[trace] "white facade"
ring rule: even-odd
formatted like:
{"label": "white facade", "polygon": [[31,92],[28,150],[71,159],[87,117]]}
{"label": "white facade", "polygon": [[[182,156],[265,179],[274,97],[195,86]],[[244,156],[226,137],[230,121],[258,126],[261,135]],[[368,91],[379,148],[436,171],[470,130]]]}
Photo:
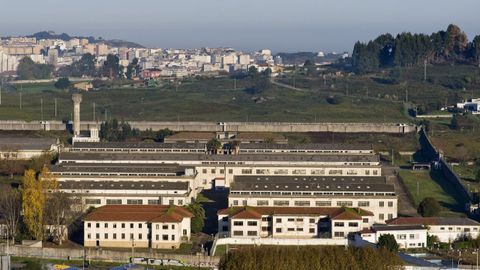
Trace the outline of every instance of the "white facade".
{"label": "white facade", "polygon": [[374,226],[372,230],[363,232],[360,234],[362,239],[372,243],[378,243],[380,236],[384,235],[389,234],[394,236],[396,241],[400,248],[404,249],[413,248],[422,248],[427,247],[427,229],[422,226],[386,226],[378,227]]}

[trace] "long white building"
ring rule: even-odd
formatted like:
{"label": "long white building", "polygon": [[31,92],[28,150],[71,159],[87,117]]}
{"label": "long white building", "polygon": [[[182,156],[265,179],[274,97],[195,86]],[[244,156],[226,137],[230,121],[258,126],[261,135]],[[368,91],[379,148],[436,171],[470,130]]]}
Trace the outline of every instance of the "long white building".
{"label": "long white building", "polygon": [[373,221],[376,223],[385,223],[386,220],[392,219],[397,217],[398,205],[398,199],[395,193],[393,185],[385,184],[385,177],[336,177],[292,176],[237,176],[230,189],[229,198],[229,206],[260,206],[264,207],[268,206],[281,207],[354,207],[364,209],[373,213]]}

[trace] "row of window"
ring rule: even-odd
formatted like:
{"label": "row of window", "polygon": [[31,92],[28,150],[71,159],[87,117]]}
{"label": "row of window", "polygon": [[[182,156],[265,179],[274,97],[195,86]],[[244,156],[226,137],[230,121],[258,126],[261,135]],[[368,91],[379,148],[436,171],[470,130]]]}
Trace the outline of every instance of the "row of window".
{"label": "row of window", "polygon": [[[337,201],[336,204],[337,207],[354,207],[354,201]],[[290,206],[290,201],[288,200],[273,200],[273,206]],[[320,207],[328,207],[332,206],[332,201],[315,201],[315,206]],[[301,201],[297,200],[292,202],[294,206],[311,206],[312,202],[310,201]],[[371,207],[371,201],[358,201],[357,204],[358,207]],[[269,206],[270,203],[269,200],[257,200],[256,206]],[[394,202],[389,200],[387,203],[388,207],[394,207]],[[385,207],[385,202],[381,200],[378,204],[379,207]],[[233,206],[239,206],[239,200],[233,200]],[[246,206],[247,204],[247,200],[243,200],[241,205]]]}
{"label": "row of window", "polygon": [[274,153],[272,152],[281,153],[361,153],[359,154],[366,153],[373,153],[373,151],[369,150],[363,150],[365,151],[359,150],[272,150],[252,149],[242,149],[241,148],[240,153]]}
{"label": "row of window", "polygon": [[[463,232],[470,232],[470,228],[463,228]],[[448,231],[452,231],[454,230],[453,227],[448,227]],[[457,231],[462,231],[462,228],[460,227],[456,227]],[[471,229],[474,231],[478,231],[478,227],[475,227]],[[440,230],[446,230],[445,227],[440,227]]]}
{"label": "row of window", "polygon": [[[126,202],[127,205],[143,205],[145,201],[141,199],[127,199]],[[119,205],[123,204],[123,200],[121,199],[107,199],[106,202],[107,205]],[[102,200],[100,199],[85,199],[85,204],[92,205],[98,205],[102,204]],[[161,201],[157,199],[148,199],[150,200],[146,200],[146,204],[151,205],[160,205]],[[178,201],[177,199],[177,205],[183,205],[184,202],[183,199],[179,199]],[[173,199],[169,201],[169,205],[174,205],[175,203]]]}
{"label": "row of window", "polygon": [[[297,169],[291,170],[290,174],[288,169],[277,169],[272,171],[274,175],[277,175],[291,174],[296,175],[307,175],[307,169]],[[343,169],[330,169],[327,174],[324,170],[310,170],[310,175],[343,175]],[[256,169],[254,174],[260,175],[264,174],[271,175],[270,169]],[[241,172],[244,175],[253,174],[254,171],[251,169],[242,169]],[[354,170],[349,170],[345,173],[348,175],[356,175],[359,173]],[[378,175],[379,170],[371,170],[372,175]],[[365,175],[370,175],[370,170],[365,170]],[[216,173],[216,169],[211,169],[212,174]],[[203,174],[207,173],[207,169],[203,169]],[[220,169],[220,174],[224,173],[224,169]],[[233,169],[229,169],[229,174],[233,173]]]}
{"label": "row of window", "polygon": [[334,222],[334,226],[337,227],[346,227],[348,224],[348,227],[358,227],[359,225],[359,223],[357,222]]}
{"label": "row of window", "polygon": [[135,149],[131,148],[72,148],[71,151],[76,152],[130,152],[171,152],[181,152],[186,153],[184,152],[195,153],[204,153],[206,149],[161,149],[139,148]]}
{"label": "row of window", "polygon": [[[161,236],[161,240],[164,241],[175,241],[176,236],[172,234],[170,238],[168,234],[164,234],[162,235]],[[108,233],[105,233],[103,239],[106,240],[117,240],[117,233],[113,233],[110,239]],[[138,238],[134,239],[134,234],[130,232],[130,237],[128,240],[143,240],[143,234],[141,233],[137,234]],[[123,240],[127,240],[126,238],[126,234],[125,233],[121,233],[119,239]],[[95,236],[95,240],[99,240],[100,238],[100,234],[96,232]],[[156,241],[160,241],[160,235],[157,234],[155,238]],[[88,233],[87,235],[87,239],[92,239],[92,234]],[[186,235],[186,231],[184,231],[184,235]],[[147,238],[148,240],[149,236],[147,233]]]}
{"label": "row of window", "polygon": [[[244,195],[248,196],[252,195],[269,196],[290,196],[294,195],[299,196],[309,196],[307,197],[316,196],[322,196],[326,195],[328,196],[332,195],[337,196],[383,196],[381,197],[390,196],[395,196],[395,192],[356,192],[334,191],[313,192],[287,191],[282,192],[278,191],[231,191],[229,195]],[[275,188],[280,188],[280,185]]]}
{"label": "row of window", "polygon": [[[160,227],[164,230],[170,229],[168,224],[164,224],[160,226],[160,224],[155,224],[155,229],[159,230],[161,228]],[[127,224],[125,223],[120,223],[120,227],[123,229],[127,227]],[[129,223],[129,227],[130,229],[134,229],[135,227],[135,223]],[[142,229],[144,224],[142,223],[137,223],[137,228]],[[118,225],[117,223],[112,223],[111,226],[111,228],[116,229]],[[101,227],[101,223],[98,222],[94,224],[96,228],[100,228]],[[103,226],[103,228],[109,228],[110,224],[108,223],[104,223]],[[87,228],[92,228],[92,224],[91,222],[87,222]],[[171,224],[170,226],[172,230],[175,229],[176,225],[175,224]],[[146,228],[150,228],[150,224],[146,224]]]}

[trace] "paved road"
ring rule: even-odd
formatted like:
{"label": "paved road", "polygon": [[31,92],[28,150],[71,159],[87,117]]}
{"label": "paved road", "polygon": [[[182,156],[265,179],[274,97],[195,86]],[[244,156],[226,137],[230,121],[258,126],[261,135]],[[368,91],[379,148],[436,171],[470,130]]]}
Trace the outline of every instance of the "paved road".
{"label": "paved road", "polygon": [[387,183],[394,185],[395,191],[398,197],[398,210],[399,216],[418,216],[416,208],[409,198],[406,191],[401,183],[399,178],[395,175],[395,171],[400,169],[396,167],[384,166],[383,170],[387,180]]}

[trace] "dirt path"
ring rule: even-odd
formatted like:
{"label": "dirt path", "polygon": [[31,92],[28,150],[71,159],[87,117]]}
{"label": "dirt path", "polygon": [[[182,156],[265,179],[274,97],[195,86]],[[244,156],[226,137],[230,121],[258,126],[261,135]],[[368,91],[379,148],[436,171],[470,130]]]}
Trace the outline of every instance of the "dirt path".
{"label": "dirt path", "polygon": [[387,180],[386,180],[388,184],[394,184],[395,191],[398,197],[398,212],[399,216],[418,216],[416,208],[409,198],[407,194],[407,190],[405,190],[403,185],[400,183],[400,179],[395,175],[395,170],[399,170],[399,168],[385,166],[383,170]]}

